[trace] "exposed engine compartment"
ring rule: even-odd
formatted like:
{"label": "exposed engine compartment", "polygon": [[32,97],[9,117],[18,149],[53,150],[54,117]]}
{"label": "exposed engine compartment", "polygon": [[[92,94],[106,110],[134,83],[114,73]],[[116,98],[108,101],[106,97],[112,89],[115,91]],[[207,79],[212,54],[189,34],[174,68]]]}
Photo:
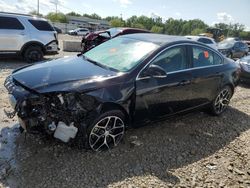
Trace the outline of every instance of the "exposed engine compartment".
{"label": "exposed engine compartment", "polygon": [[29,98],[20,103],[16,108],[17,114],[24,127],[23,127],[27,132],[34,133],[45,133],[55,137],[63,141],[64,142],[68,142],[71,138],[75,138],[76,135],[80,126],[83,126],[88,114],[92,111],[95,101],[93,98],[88,96],[84,94],[76,93],[66,93],[62,94],[51,94],[48,96],[45,95],[34,97]]}

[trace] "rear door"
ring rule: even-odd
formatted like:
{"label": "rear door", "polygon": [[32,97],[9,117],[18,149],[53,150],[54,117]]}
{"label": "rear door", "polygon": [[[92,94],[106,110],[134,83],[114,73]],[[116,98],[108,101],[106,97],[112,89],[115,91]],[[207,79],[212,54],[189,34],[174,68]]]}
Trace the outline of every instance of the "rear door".
{"label": "rear door", "polygon": [[205,47],[193,45],[191,46],[190,46],[192,53],[192,79],[191,83],[192,87],[192,93],[194,97],[195,100],[193,101],[195,106],[197,106],[208,103],[212,100],[213,100],[217,93],[219,89],[220,85],[222,81],[224,69],[223,71],[223,60],[221,56],[214,51],[209,49]]}
{"label": "rear door", "polygon": [[16,18],[12,17],[4,16],[0,16],[0,51],[3,52],[12,52],[19,51],[23,43],[26,34],[24,25]]}

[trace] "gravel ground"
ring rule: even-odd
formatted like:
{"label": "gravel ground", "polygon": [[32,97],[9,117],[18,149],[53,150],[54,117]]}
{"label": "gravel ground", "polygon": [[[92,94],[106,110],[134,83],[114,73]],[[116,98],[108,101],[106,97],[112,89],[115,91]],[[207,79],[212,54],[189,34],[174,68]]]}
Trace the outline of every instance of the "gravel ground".
{"label": "gravel ground", "polygon": [[[12,70],[25,64],[17,59],[0,59],[0,174],[0,187],[66,187],[250,187],[250,90],[250,86],[242,85],[237,88],[229,109],[221,117],[214,117],[202,112],[195,112],[180,116],[142,128],[127,131],[126,135],[122,143],[117,147],[108,152],[96,153],[89,151],[84,151],[73,148],[59,142],[30,135],[25,136],[18,133],[17,128],[17,119],[9,120],[3,115],[3,108],[10,108],[7,99],[7,93],[3,86],[4,79]],[[69,54],[60,52],[60,56]]]}

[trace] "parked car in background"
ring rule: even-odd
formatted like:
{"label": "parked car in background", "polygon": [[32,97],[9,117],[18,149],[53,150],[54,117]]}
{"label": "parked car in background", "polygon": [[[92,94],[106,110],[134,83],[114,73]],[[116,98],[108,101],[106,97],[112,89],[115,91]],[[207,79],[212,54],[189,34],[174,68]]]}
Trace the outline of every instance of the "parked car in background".
{"label": "parked car in background", "polygon": [[241,72],[241,80],[244,82],[250,83],[250,55],[247,56],[242,58],[237,61],[237,62],[240,66],[242,71]]}
{"label": "parked car in background", "polygon": [[89,33],[89,34],[82,38],[81,44],[82,50],[83,53],[93,48],[106,41],[116,37],[119,36],[128,34],[143,33],[150,33],[149,31],[141,29],[135,28],[112,28],[107,30],[101,31],[97,31]]}
{"label": "parked car in background", "polygon": [[249,51],[250,53],[250,41],[248,39],[247,41],[243,41],[248,45]]}
{"label": "parked car in background", "polygon": [[233,39],[227,39],[219,43],[218,44],[218,50],[227,57],[232,58],[230,59],[236,58],[240,58],[248,55],[248,50],[249,52],[248,46],[247,44],[241,41],[237,41]]}
{"label": "parked car in background", "polygon": [[54,25],[54,30],[59,34],[63,33],[61,32],[63,31],[59,28],[55,26]]}
{"label": "parked car in background", "polygon": [[63,141],[68,142],[73,139],[78,139],[78,143],[95,151],[106,150],[118,145],[125,133],[126,127],[135,127],[181,113],[206,107],[215,115],[221,115],[226,109],[238,83],[240,71],[240,67],[232,60],[226,58],[216,50],[204,44],[189,40],[184,37],[153,34],[133,34],[118,37],[110,40],[90,50],[84,54],[71,57],[67,57],[15,70],[5,81],[5,85],[10,95],[11,104],[14,110],[13,112],[6,112],[7,116],[11,118],[17,113],[21,125],[28,133],[33,131],[45,133]]}
{"label": "parked car in background", "polygon": [[83,36],[87,35],[90,31],[88,29],[84,28],[79,28],[72,30],[68,31],[68,34],[71,35]]}
{"label": "parked car in background", "polygon": [[213,38],[202,36],[185,36],[189,39],[203,43],[215,49],[218,49],[217,44]]}
{"label": "parked car in background", "polygon": [[33,62],[42,60],[44,55],[50,54],[54,54],[58,53],[59,48],[58,47],[58,43],[57,34],[53,27],[44,19],[27,15],[12,13],[0,12],[0,54],[16,54],[23,57],[27,62]]}

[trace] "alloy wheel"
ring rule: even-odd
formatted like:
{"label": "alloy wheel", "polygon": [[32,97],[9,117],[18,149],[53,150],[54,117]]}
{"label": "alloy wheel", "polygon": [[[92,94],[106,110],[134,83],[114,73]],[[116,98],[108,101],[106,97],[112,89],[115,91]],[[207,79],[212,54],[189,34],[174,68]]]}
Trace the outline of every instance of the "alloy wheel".
{"label": "alloy wheel", "polygon": [[214,107],[215,111],[217,114],[221,114],[226,108],[228,105],[230,101],[231,95],[230,91],[226,88],[222,90],[217,97],[214,103]]}
{"label": "alloy wheel", "polygon": [[125,128],[125,127],[124,123],[122,119],[116,116],[107,116],[94,125],[89,136],[89,144],[91,148],[95,151],[103,151],[109,149],[110,149],[118,144],[121,140],[124,134]]}

